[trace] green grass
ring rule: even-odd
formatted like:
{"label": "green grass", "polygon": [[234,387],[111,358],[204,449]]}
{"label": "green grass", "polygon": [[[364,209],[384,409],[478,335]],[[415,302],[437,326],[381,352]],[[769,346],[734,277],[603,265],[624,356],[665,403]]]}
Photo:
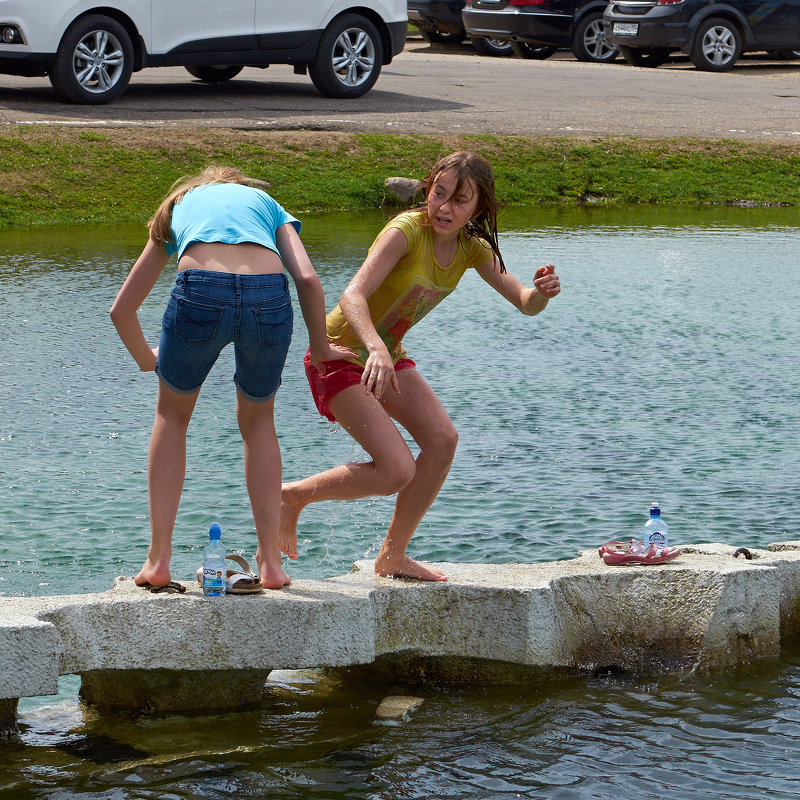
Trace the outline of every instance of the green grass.
{"label": "green grass", "polygon": [[146,221],[176,178],[197,172],[209,163],[234,165],[250,175],[271,182],[273,195],[292,212],[374,208],[384,203],[383,179],[390,176],[421,177],[437,157],[461,146],[485,154],[495,168],[498,196],[508,205],[571,205],[587,202],[610,205],[646,204],[683,205],[800,205],[800,147],[730,141],[606,139],[587,140],[489,136],[450,138],[401,135],[352,135],[303,132],[269,133],[210,130],[132,132],[128,129],[75,131],[63,130],[23,130],[0,138],[0,227],[98,221]]}

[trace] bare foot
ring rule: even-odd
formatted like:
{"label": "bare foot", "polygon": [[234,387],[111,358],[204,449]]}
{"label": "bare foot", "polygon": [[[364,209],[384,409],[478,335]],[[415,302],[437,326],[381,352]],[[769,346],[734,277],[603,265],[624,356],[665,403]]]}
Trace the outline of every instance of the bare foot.
{"label": "bare foot", "polygon": [[385,577],[411,578],[429,581],[446,581],[447,577],[442,571],[413,560],[405,555],[398,557],[377,557],[375,564],[375,573]]}
{"label": "bare foot", "polygon": [[281,552],[293,560],[297,560],[298,556],[297,539],[297,527],[299,517],[302,507],[291,499],[291,490],[285,484],[282,488],[281,515],[279,534],[279,545]]}
{"label": "bare foot", "polygon": [[262,586],[267,589],[279,589],[291,584],[291,578],[281,567],[271,567],[267,565],[259,566],[259,576]]}
{"label": "bare foot", "polygon": [[169,559],[165,562],[158,561],[154,562],[148,557],[143,567],[134,579],[137,586],[151,585],[152,586],[165,586],[170,583],[171,579],[169,564]]}

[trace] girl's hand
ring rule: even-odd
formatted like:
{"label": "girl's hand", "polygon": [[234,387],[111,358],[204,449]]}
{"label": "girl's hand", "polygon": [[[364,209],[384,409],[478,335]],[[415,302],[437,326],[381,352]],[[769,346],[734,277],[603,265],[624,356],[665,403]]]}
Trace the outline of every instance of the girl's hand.
{"label": "girl's hand", "polygon": [[151,349],[153,357],[152,362],[145,364],[140,366],[141,371],[146,372],[154,372],[156,367],[158,355],[158,347],[156,347]]}
{"label": "girl's hand", "polygon": [[367,393],[372,393],[376,399],[380,400],[389,386],[396,392],[400,391],[393,363],[387,349],[383,347],[370,353],[365,365],[361,380],[361,384],[365,386]]}
{"label": "girl's hand", "polygon": [[540,295],[547,299],[551,299],[560,293],[561,287],[559,277],[555,273],[555,268],[551,263],[537,269],[534,278],[534,285]]}
{"label": "girl's hand", "polygon": [[309,357],[312,364],[320,373],[324,375],[326,371],[323,362],[350,359],[358,360],[358,355],[347,347],[333,343],[329,343],[324,346],[319,348],[309,347]]}

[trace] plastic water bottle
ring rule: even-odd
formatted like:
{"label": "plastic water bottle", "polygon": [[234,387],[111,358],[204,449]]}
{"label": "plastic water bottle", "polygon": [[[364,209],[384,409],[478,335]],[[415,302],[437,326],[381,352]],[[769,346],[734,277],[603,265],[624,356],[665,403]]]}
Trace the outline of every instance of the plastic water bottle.
{"label": "plastic water bottle", "polygon": [[226,593],[226,569],[225,558],[226,552],[221,539],[221,528],[216,522],[211,525],[209,533],[209,541],[204,550],[203,577],[203,595],[212,597],[221,596]]}
{"label": "plastic water bottle", "polygon": [[644,528],[643,542],[645,550],[650,544],[654,545],[658,548],[668,548],[668,525],[661,517],[661,512],[658,502],[653,502],[649,510],[650,516],[649,520],[645,523]]}

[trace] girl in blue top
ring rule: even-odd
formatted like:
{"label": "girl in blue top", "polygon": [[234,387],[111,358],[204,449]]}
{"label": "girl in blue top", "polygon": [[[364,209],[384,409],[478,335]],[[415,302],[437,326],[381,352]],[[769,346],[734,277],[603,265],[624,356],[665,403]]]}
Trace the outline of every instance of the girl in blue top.
{"label": "girl in blue top", "polygon": [[[112,305],[111,317],[123,342],[142,371],[155,371],[159,379],[158,397],[148,456],[148,480],[151,541],[147,559],[134,581],[139,585],[162,586],[170,585],[171,541],[185,475],[187,429],[201,386],[222,349],[232,341],[235,351],[238,424],[244,444],[245,477],[258,538],[257,563],[262,587],[279,588],[291,582],[282,567],[278,539],[281,487],[281,458],[273,419],[274,401],[291,338],[293,315],[284,266],[294,282],[309,335],[311,358],[317,363],[336,357],[328,344],[325,328],[325,304],[322,286],[299,238],[300,223],[236,169],[213,167],[175,187],[148,223],[149,239]],[[145,338],[137,312],[174,252],[178,259],[178,275],[164,316],[159,346],[152,350]]]}

